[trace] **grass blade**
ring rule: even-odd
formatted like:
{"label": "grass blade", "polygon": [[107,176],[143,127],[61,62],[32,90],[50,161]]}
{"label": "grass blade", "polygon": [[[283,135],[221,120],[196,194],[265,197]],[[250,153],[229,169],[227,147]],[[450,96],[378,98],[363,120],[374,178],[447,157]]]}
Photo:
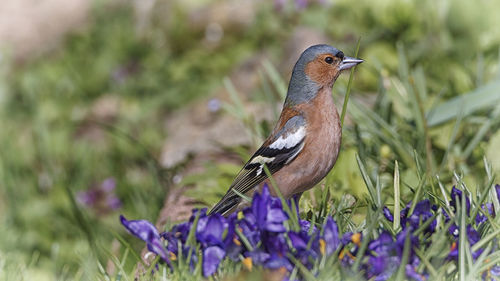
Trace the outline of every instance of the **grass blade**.
{"label": "grass blade", "polygon": [[[350,71],[350,75],[345,96],[341,114],[341,126],[343,129],[343,125],[346,112],[347,108],[348,101],[350,96],[351,87],[353,79],[354,69],[357,67],[353,66]],[[359,38],[357,44],[355,53],[354,57],[357,57],[358,55],[360,44],[361,38]]]}

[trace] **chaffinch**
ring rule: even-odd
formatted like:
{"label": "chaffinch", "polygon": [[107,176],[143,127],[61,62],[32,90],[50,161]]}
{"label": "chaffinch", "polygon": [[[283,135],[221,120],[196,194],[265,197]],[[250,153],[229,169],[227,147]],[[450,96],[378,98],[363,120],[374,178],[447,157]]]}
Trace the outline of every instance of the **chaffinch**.
{"label": "chaffinch", "polygon": [[305,50],[301,55],[294,67],[283,108],[278,121],[271,134],[240,171],[224,196],[209,212],[227,215],[239,208],[242,203],[241,193],[250,196],[254,191],[265,184],[269,184],[269,180],[264,170],[264,164],[267,166],[283,196],[288,199],[295,195],[299,195],[315,185],[326,176],[336,162],[339,152],[341,141],[341,128],[340,119],[331,92],[332,87],[341,72],[363,62],[363,60],[345,56],[340,50],[328,45],[314,45]]}

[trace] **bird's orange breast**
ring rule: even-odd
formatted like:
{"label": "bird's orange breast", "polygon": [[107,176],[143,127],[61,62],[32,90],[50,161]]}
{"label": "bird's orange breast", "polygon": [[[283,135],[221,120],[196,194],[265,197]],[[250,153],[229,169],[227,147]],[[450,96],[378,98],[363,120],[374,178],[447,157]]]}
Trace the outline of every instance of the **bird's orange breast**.
{"label": "bird's orange breast", "polygon": [[340,119],[329,88],[326,87],[321,89],[317,96],[308,103],[302,104],[295,107],[296,111],[300,112],[307,122],[307,130],[304,147],[295,160],[274,174],[273,176],[283,195],[287,198],[311,188],[324,178],[334,165],[337,159],[341,142],[341,132]]}

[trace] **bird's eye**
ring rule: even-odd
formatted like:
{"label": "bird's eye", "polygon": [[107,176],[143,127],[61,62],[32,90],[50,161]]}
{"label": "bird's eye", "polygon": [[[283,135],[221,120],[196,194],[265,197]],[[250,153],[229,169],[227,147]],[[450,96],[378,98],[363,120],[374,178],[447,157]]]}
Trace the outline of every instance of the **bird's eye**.
{"label": "bird's eye", "polygon": [[326,57],[325,60],[326,63],[331,64],[333,63],[334,59],[331,57]]}

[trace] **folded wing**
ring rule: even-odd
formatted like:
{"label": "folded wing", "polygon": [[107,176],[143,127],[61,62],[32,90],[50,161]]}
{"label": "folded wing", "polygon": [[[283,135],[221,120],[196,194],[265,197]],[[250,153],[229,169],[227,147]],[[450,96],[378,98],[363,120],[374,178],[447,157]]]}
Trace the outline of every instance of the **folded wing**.
{"label": "folded wing", "polygon": [[274,134],[261,146],[244,166],[235,179],[225,195],[212,209],[209,213],[219,213],[224,215],[230,211],[241,202],[242,198],[237,194],[245,194],[268,178],[264,170],[264,165],[266,165],[272,174],[278,171],[286,165],[298,155],[302,151],[306,134],[306,122],[302,116],[296,115],[289,119],[282,128]]}

